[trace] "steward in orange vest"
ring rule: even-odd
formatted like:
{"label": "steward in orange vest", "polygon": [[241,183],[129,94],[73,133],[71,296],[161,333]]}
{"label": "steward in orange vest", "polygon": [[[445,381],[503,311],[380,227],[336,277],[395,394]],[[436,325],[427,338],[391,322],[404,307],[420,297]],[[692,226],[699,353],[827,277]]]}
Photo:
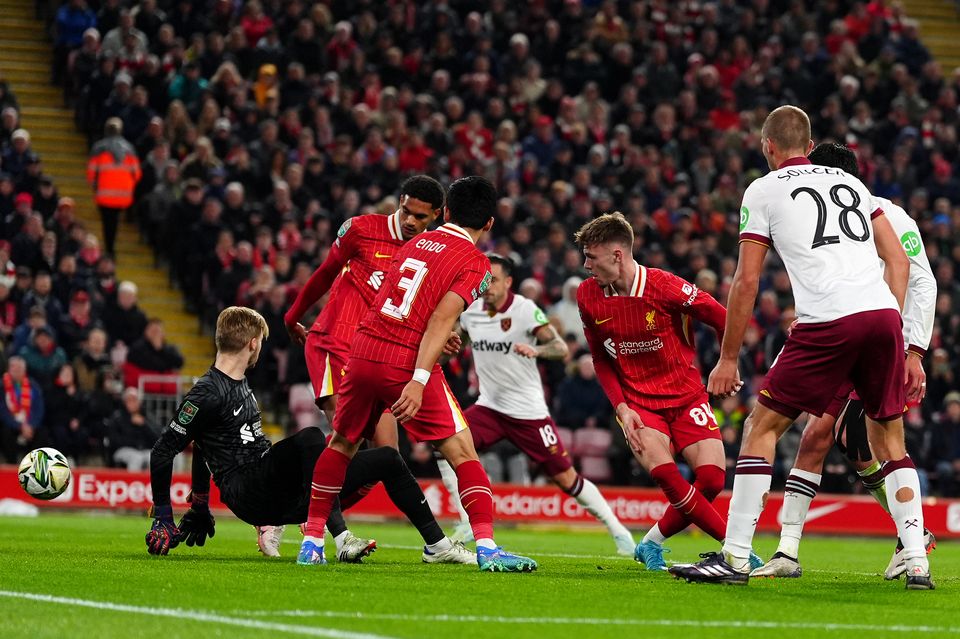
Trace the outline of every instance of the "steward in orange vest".
{"label": "steward in orange vest", "polygon": [[114,256],[114,246],[120,213],[132,205],[135,187],[142,174],[139,160],[132,145],[122,137],[122,121],[118,118],[109,118],[105,126],[105,137],[95,144],[91,152],[87,168],[87,180],[94,190],[96,204],[100,210],[106,251]]}

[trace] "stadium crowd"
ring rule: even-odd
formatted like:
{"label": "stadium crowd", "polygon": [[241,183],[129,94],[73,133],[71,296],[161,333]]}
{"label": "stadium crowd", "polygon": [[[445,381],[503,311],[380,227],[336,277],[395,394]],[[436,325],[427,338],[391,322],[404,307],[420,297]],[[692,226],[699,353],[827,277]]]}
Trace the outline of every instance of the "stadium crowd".
{"label": "stadium crowd", "polygon": [[[70,0],[51,15],[56,53],[52,76],[76,110],[77,125],[95,142],[108,118],[118,117],[144,168],[131,214],[193,309],[208,323],[227,304],[255,306],[267,318],[272,336],[251,382],[280,403],[286,390],[308,380],[301,352],[286,339],[282,314],[324,256],[341,222],[357,214],[394,211],[399,181],[413,173],[429,173],[445,183],[467,174],[486,175],[500,191],[496,225],[480,247],[516,260],[518,291],[541,304],[572,346],[570,362],[542,366],[548,397],[587,475],[601,482],[647,483],[616,428],[585,351],[574,294],[584,272],[571,233],[601,211],[622,210],[636,229],[635,257],[643,264],[676,272],[724,302],[736,263],[740,197],[747,183],[767,170],[759,145],[759,127],[769,109],[791,102],[810,113],[816,140],[838,139],[858,151],[864,181],[875,194],[900,202],[920,226],[939,285],[937,324],[927,357],[928,399],[907,412],[907,443],[929,494],[960,495],[960,314],[960,183],[957,147],[959,74],[946,75],[921,42],[918,26],[897,2],[771,0],[699,2],[588,0],[390,2],[174,0]],[[50,316],[72,318],[80,287],[99,305],[110,303],[99,287],[114,266],[108,258],[90,259],[96,249],[80,231],[46,241],[40,220],[64,215],[16,136],[16,105],[6,90],[0,196],[14,266],[4,327],[14,346],[36,305]],[[757,383],[775,357],[795,316],[787,274],[773,255],[740,360],[744,392],[714,405],[732,465]],[[54,305],[23,302],[31,287],[19,278],[63,256],[89,288],[53,277]],[[468,405],[477,392],[467,350],[447,368],[459,400]],[[852,490],[844,460],[835,454],[827,460],[824,490]],[[700,369],[710,371],[719,351],[714,334],[697,330]],[[74,326],[61,333],[66,357],[86,354],[92,341]],[[798,435],[782,441],[777,466],[781,476],[793,460]],[[426,470],[431,464],[425,449],[414,446],[410,466]],[[21,222],[33,235],[16,234],[10,220]],[[47,364],[46,379],[63,377]],[[124,341],[108,329],[106,342]],[[42,328],[25,333],[42,341]],[[29,259],[16,246],[32,246]]]}

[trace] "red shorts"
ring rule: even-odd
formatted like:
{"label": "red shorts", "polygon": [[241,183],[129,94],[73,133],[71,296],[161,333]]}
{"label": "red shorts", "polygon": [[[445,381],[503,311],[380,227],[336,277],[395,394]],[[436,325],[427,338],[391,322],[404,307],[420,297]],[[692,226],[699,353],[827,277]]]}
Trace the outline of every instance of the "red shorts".
{"label": "red shorts", "polygon": [[557,427],[551,416],[536,420],[516,419],[487,407],[473,405],[465,411],[464,415],[467,419],[476,449],[480,452],[505,438],[512,443],[529,458],[542,467],[549,476],[553,477],[572,467],[572,463],[556,431]]}
{"label": "red shorts", "polygon": [[[338,403],[333,428],[337,433],[354,443],[364,438],[372,439],[378,421],[385,410],[392,407],[413,375],[413,370],[354,357],[349,359],[344,376],[340,383]],[[448,438],[467,428],[467,421],[446,382],[441,367],[436,365],[424,389],[421,407],[415,417],[402,425],[416,441],[434,441]]]}
{"label": "red shorts", "polygon": [[323,399],[338,394],[346,363],[346,358],[341,354],[324,346],[321,342],[325,338],[321,334],[311,330],[307,335],[303,353],[316,400]]}
{"label": "red shorts", "polygon": [[719,426],[711,408],[706,392],[683,408],[669,408],[653,410],[646,409],[636,406],[631,406],[639,415],[645,427],[653,428],[670,438],[676,451],[679,452],[691,445],[706,440],[721,440]]}
{"label": "red shorts", "polygon": [[901,315],[891,308],[854,314],[830,322],[811,324],[798,324],[793,330],[775,364],[768,373],[760,392],[759,403],[785,416],[795,418],[803,411],[821,417],[834,402],[835,395],[844,393],[852,384],[863,401],[866,414],[875,420],[884,421],[901,416],[905,404],[903,339]]}

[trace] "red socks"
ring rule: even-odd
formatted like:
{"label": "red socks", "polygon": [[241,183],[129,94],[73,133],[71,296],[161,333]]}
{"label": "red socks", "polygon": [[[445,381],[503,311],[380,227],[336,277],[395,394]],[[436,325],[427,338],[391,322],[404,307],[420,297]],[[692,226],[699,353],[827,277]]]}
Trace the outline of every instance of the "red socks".
{"label": "red socks", "polygon": [[351,459],[342,453],[329,447],[324,449],[317,461],[313,472],[311,492],[311,497],[308,514],[308,520],[305,526],[305,535],[323,539],[325,525],[336,498],[341,491],[347,469],[350,463]]}
{"label": "red socks", "polygon": [[475,539],[493,539],[493,506],[492,493],[488,477],[478,459],[461,463],[456,469],[460,499],[464,509],[467,513]]}
{"label": "red socks", "polygon": [[656,467],[650,471],[650,475],[670,501],[672,508],[667,511],[658,523],[660,531],[667,538],[679,532],[692,523],[719,541],[725,540],[726,523],[709,502],[723,489],[725,477],[724,470],[716,466],[707,465],[696,468],[696,483],[692,486],[683,478],[675,464],[667,463]]}

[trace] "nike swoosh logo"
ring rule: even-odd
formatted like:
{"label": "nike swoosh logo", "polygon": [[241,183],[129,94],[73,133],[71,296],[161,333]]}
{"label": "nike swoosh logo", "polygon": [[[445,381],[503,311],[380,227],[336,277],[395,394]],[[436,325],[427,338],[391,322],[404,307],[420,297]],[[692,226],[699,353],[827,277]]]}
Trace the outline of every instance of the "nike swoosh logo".
{"label": "nike swoosh logo", "polygon": [[426,504],[427,499],[423,499],[420,503],[422,504]]}
{"label": "nike swoosh logo", "polygon": [[239,414],[243,407],[242,403],[237,409],[233,411],[233,415],[236,416]]}
{"label": "nike swoosh logo", "polygon": [[601,325],[613,319],[613,317],[608,318],[603,320],[595,320],[595,324],[597,325]]}
{"label": "nike swoosh logo", "polygon": [[375,253],[375,258],[382,259],[384,259],[392,257],[392,255],[382,254],[378,251],[376,252]]}

